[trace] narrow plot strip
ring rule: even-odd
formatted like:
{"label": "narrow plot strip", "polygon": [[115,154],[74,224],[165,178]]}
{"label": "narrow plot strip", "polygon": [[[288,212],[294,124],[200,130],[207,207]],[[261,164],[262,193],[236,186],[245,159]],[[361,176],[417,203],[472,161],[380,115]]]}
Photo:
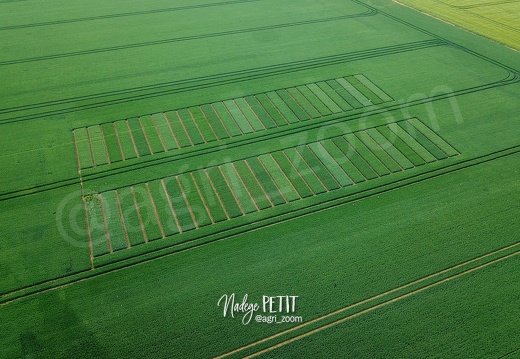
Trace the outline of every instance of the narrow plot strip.
{"label": "narrow plot strip", "polygon": [[[89,234],[92,239],[94,257],[103,255],[138,244],[171,236],[301,200],[376,179],[381,176],[409,170],[426,163],[425,159],[437,161],[460,153],[418,119],[413,118],[388,125],[384,125],[331,138],[202,169],[146,183],[84,197]],[[444,155],[436,157],[432,154],[433,150]]]}

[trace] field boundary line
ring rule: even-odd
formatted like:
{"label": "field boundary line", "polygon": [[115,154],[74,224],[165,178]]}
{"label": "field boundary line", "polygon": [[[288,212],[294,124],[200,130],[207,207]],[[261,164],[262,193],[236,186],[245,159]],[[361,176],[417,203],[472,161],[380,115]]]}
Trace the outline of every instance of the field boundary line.
{"label": "field boundary line", "polygon": [[[232,351],[214,357],[214,359],[219,359],[236,354],[244,350],[249,349],[281,336],[298,330],[351,309],[384,297],[394,293],[429,280],[436,277],[485,258],[518,246],[520,242],[517,243],[481,256],[445,269],[398,287],[344,307],[291,328],[238,348]],[[380,308],[411,296],[452,280],[468,274],[520,254],[520,250],[468,269],[414,290],[355,313],[299,335],[281,342],[272,346],[244,357],[245,358],[252,358],[264,353],[278,348],[336,325],[366,313]]]}

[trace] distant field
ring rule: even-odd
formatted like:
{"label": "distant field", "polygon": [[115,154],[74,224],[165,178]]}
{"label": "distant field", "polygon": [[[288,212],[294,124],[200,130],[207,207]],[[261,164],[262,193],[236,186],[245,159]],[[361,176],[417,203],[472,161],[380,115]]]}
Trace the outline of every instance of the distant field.
{"label": "distant field", "polygon": [[[518,299],[520,232],[520,55],[514,50],[389,0],[310,1],[240,0],[155,1],[145,2],[29,0],[0,2],[0,144],[0,322],[0,358],[14,358],[325,357],[398,357],[510,358],[519,353]],[[518,49],[520,45],[516,17],[519,2],[468,2],[421,2],[420,9]],[[218,298],[232,293],[261,304],[263,296],[298,296],[289,323],[242,322],[243,313],[224,317]]]}
{"label": "distant field", "polygon": [[431,0],[399,0],[398,2],[410,6],[456,25],[492,39],[520,51],[520,25],[517,18],[520,14],[520,1],[516,0],[495,1],[491,0],[487,1],[477,1],[471,0],[463,1],[447,0],[443,1]]}

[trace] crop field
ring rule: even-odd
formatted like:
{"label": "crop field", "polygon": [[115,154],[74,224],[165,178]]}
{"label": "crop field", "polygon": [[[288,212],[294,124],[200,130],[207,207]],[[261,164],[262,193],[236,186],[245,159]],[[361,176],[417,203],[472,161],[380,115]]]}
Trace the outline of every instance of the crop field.
{"label": "crop field", "polygon": [[520,51],[520,23],[517,21],[520,10],[520,1],[516,0],[488,1],[482,0],[467,0],[463,1],[447,0],[442,1],[436,0],[400,0],[397,2],[408,5],[456,25],[492,39]]}
{"label": "crop field", "polygon": [[0,358],[427,358],[514,358],[520,355],[520,106],[519,8],[519,1],[264,0],[92,1],[0,1]]}

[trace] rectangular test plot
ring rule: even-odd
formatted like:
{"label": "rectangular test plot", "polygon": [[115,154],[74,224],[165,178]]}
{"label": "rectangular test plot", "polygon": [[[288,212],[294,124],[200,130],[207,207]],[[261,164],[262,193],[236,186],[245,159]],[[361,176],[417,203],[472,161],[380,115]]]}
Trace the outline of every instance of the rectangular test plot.
{"label": "rectangular test plot", "polygon": [[88,199],[86,204],[88,220],[88,225],[92,247],[92,252],[94,257],[109,253],[108,240],[105,227],[105,223],[103,217],[102,209],[97,195],[94,195]]}
{"label": "rectangular test plot", "polygon": [[352,184],[352,180],[350,178],[329,153],[325,149],[319,142],[315,142],[308,145],[312,152],[316,155],[326,168],[330,172],[334,178],[340,185],[342,187],[344,187]]}
{"label": "rectangular test plot", "polygon": [[314,116],[316,117],[329,115],[333,112],[306,86],[298,86],[296,89],[306,98],[319,113],[318,116]]}
{"label": "rectangular test plot", "polygon": [[332,141],[337,147],[351,162],[362,175],[367,179],[373,179],[378,177],[377,173],[373,169],[359,153],[342,137],[331,138]]}
{"label": "rectangular test plot", "polygon": [[246,187],[259,209],[264,209],[268,208],[272,206],[263,189],[258,182],[256,178],[250,170],[245,161],[239,161],[234,163],[234,166],[238,174],[244,183]]}
{"label": "rectangular test plot", "polygon": [[351,133],[344,136],[344,137],[349,143],[360,155],[379,176],[388,175],[390,172],[386,166],[384,166],[382,162],[369,150],[357,136]]}
{"label": "rectangular test plot", "polygon": [[217,139],[225,139],[231,137],[221,120],[216,113],[214,109],[211,105],[201,105],[201,111],[208,121],[214,131],[215,135],[216,135]]}
{"label": "rectangular test plot", "polygon": [[352,109],[352,106],[346,101],[329,85],[330,80],[329,82],[318,82],[317,84],[320,89],[331,99],[343,110],[341,111],[348,111]]}
{"label": "rectangular test plot", "polygon": [[273,158],[280,167],[286,176],[291,182],[294,187],[299,194],[301,198],[313,196],[313,191],[309,187],[305,181],[284,154],[282,151],[272,153]]}
{"label": "rectangular test plot", "polygon": [[116,197],[115,191],[104,192],[104,193],[100,195],[102,204],[107,222],[107,226],[110,238],[111,245],[113,251],[124,249],[128,247],[127,240],[127,235],[123,226],[120,214],[120,211]]}
{"label": "rectangular test plot", "polygon": [[215,192],[215,191],[204,170],[199,170],[191,173],[201,195],[204,202],[209,210],[214,223],[220,222],[228,219],[227,215],[223,208],[221,203]]}
{"label": "rectangular test plot", "polygon": [[187,109],[182,109],[177,111],[180,121],[183,125],[193,145],[201,144],[206,142],[205,139],[199,130],[196,123],[193,120],[190,113]]}
{"label": "rectangular test plot", "polygon": [[177,223],[173,214],[169,203],[169,199],[167,196],[163,186],[162,181],[158,180],[147,183],[150,190],[151,196],[153,199],[158,213],[160,222],[166,236],[173,235],[179,233],[179,229]]}
{"label": "rectangular test plot", "polygon": [[234,100],[234,101],[248,121],[251,126],[255,132],[260,131],[265,129],[265,127],[259,119],[257,115],[252,109],[249,105],[244,98],[238,98]]}
{"label": "rectangular test plot", "polygon": [[149,114],[148,116],[141,116],[140,121],[145,135],[151,148],[153,153],[160,153],[166,150],[164,145],[162,142],[155,124],[152,118]]}
{"label": "rectangular test plot", "polygon": [[163,236],[162,224],[158,222],[157,213],[154,201],[151,200],[149,192],[147,187],[144,184],[134,185],[133,188],[134,194],[139,212],[147,237],[149,241],[162,238]]}
{"label": "rectangular test plot", "polygon": [[217,102],[212,104],[212,106],[216,113],[219,117],[226,128],[231,137],[239,136],[243,134],[241,130],[236,122],[229,112],[226,106],[221,102]]}
{"label": "rectangular test plot", "polygon": [[303,179],[307,185],[311,188],[314,194],[326,193],[327,189],[326,188],[319,179],[314,172],[307,164],[299,153],[295,148],[289,148],[283,151],[288,159]]}
{"label": "rectangular test plot", "polygon": [[237,199],[245,213],[250,213],[255,212],[258,210],[253,200],[251,195],[245,186],[240,177],[236,171],[231,163],[226,163],[228,164],[221,165],[220,169],[230,186]]}
{"label": "rectangular test plot", "polygon": [[171,128],[177,144],[181,148],[192,146],[192,144],[178,117],[177,112],[172,111],[165,113],[165,117]]}
{"label": "rectangular test plot", "polygon": [[376,142],[404,169],[409,169],[414,167],[413,163],[407,158],[389,141],[375,128],[370,129],[366,131],[374,140]]}
{"label": "rectangular test plot", "polygon": [[285,174],[278,165],[274,158],[270,154],[266,154],[258,157],[259,159],[274,181],[276,185],[287,202],[291,202],[300,199],[298,192],[294,188],[291,182],[287,178]]}
{"label": "rectangular test plot", "polygon": [[423,161],[428,162],[433,162],[437,159],[429,152],[398,124],[396,123],[392,123],[387,125],[390,130],[416,153],[420,156]]}
{"label": "rectangular test plot", "polygon": [[194,223],[193,218],[186,203],[185,199],[176,177],[169,177],[162,180],[165,190],[171,204],[172,210],[178,222],[181,232],[185,232],[196,228]]}
{"label": "rectangular test plot", "polygon": [[359,183],[367,180],[359,170],[343,152],[338,148],[332,140],[328,139],[319,142],[328,153],[338,164],[344,171],[355,183]]}
{"label": "rectangular test plot", "polygon": [[456,150],[443,139],[427,126],[422,122],[416,118],[414,118],[407,121],[411,124],[419,131],[421,132],[431,141],[445,153],[450,157],[455,156],[459,154]]}
{"label": "rectangular test plot", "polygon": [[212,128],[203,113],[200,107],[196,106],[197,107],[192,107],[188,109],[194,122],[196,123],[206,142],[211,142],[217,139],[215,134]]}
{"label": "rectangular test plot", "polygon": [[234,100],[226,100],[228,101],[224,101],[224,104],[231,115],[239,127],[242,133],[246,134],[255,132],[251,125],[240,109],[237,105]]}
{"label": "rectangular test plot", "polygon": [[198,228],[211,224],[212,222],[205,203],[203,201],[200,196],[197,188],[190,174],[186,173],[177,176],[180,187],[184,194],[184,196],[190,211],[193,216],[194,221]]}
{"label": "rectangular test plot", "polygon": [[300,106],[308,115],[311,118],[317,118],[321,117],[321,115],[317,109],[312,105],[306,97],[302,95],[300,91],[296,88],[288,88],[287,91],[289,94]]}
{"label": "rectangular test plot", "polygon": [[218,196],[222,202],[223,205],[229,218],[234,218],[243,215],[243,214],[234,196],[222,175],[218,167],[212,167],[205,170],[211,181]]}
{"label": "rectangular test plot", "polygon": [[138,118],[132,118],[127,121],[132,136],[139,155],[140,156],[150,155],[151,154],[149,145],[147,140],[143,132],[140,122]]}
{"label": "rectangular test plot", "polygon": [[254,96],[273,120],[277,126],[286,126],[289,122],[285,118],[281,111],[276,107],[266,94],[259,94]]}
{"label": "rectangular test plot", "polygon": [[414,151],[401,139],[393,132],[386,126],[381,126],[377,128],[378,132],[390,143],[407,159],[411,162],[413,166],[417,166],[421,165],[425,163],[423,159]]}
{"label": "rectangular test plot", "polygon": [[340,187],[338,183],[323,164],[309,148],[308,146],[298,146],[297,150],[311,169],[314,171],[322,183],[330,190],[338,189]]}
{"label": "rectangular test plot", "polygon": [[141,225],[139,215],[136,209],[132,193],[130,188],[124,188],[117,190],[117,196],[119,200],[122,213],[123,213],[124,224],[129,240],[131,246],[137,245],[145,242],[146,241],[144,236],[143,229]]}
{"label": "rectangular test plot", "polygon": [[361,131],[356,133],[356,136],[363,142],[380,161],[385,167],[389,169],[389,171],[393,173],[398,172],[402,170],[400,166],[395,162],[381,146],[369,135],[367,131]]}
{"label": "rectangular test plot", "polygon": [[153,114],[152,116],[158,131],[158,134],[167,151],[177,149],[178,145],[171,129],[163,113]]}
{"label": "rectangular test plot", "polygon": [[[266,93],[266,96],[279,112],[281,113],[288,123],[296,123],[300,122],[298,116],[291,110],[287,104],[278,94],[278,93],[273,91]],[[260,100],[260,95],[258,97]]]}
{"label": "rectangular test plot", "polygon": [[261,186],[262,186],[274,205],[278,205],[286,203],[286,202],[268,173],[265,169],[262,164],[257,157],[253,157],[246,160]]}
{"label": "rectangular test plot", "polygon": [[92,167],[93,165],[91,150],[87,135],[86,128],[78,128],[73,131],[73,135],[74,135],[79,164],[80,168],[83,169]]}
{"label": "rectangular test plot", "polygon": [[286,105],[297,117],[300,121],[310,120],[310,117],[296,101],[290,95],[287,91],[288,90],[277,90],[276,93],[279,97]]}
{"label": "rectangular test plot", "polygon": [[307,87],[315,96],[321,100],[332,113],[339,113],[343,112],[343,111],[334,100],[329,97],[317,84],[308,84]]}
{"label": "rectangular test plot", "polygon": [[249,105],[261,122],[262,124],[266,129],[275,128],[278,126],[270,116],[266,110],[257,99],[253,96],[249,96],[245,98],[245,99]]}
{"label": "rectangular test plot", "polygon": [[119,139],[123,152],[123,156],[124,160],[138,157],[137,150],[127,124],[127,120],[122,120],[124,121],[119,121],[115,122],[115,132]]}
{"label": "rectangular test plot", "polygon": [[105,145],[105,142],[102,135],[100,125],[97,125],[86,128],[89,135],[95,165],[102,165],[108,163],[107,152]]}
{"label": "rectangular test plot", "polygon": [[114,125],[113,123],[106,123],[101,126],[101,131],[102,131],[108,153],[109,158],[111,163],[116,162],[122,161],[122,155],[120,147],[118,138],[116,137]]}

